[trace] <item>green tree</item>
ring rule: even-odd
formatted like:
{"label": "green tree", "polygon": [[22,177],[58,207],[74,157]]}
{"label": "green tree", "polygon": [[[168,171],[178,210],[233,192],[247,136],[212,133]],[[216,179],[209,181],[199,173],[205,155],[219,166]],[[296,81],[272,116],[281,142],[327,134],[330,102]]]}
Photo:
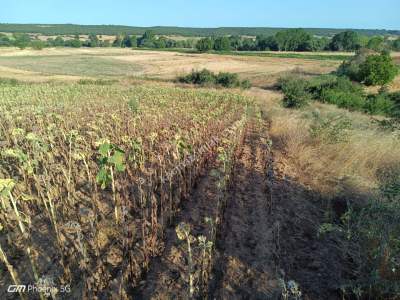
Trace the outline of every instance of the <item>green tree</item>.
{"label": "green tree", "polygon": [[240,48],[242,45],[242,38],[238,35],[234,35],[229,37],[230,44],[230,48],[236,50],[240,49]]}
{"label": "green tree", "polygon": [[31,42],[30,45],[34,50],[42,50],[46,45],[43,41],[39,40],[35,40]]}
{"label": "green tree", "polygon": [[118,34],[113,42],[112,46],[115,47],[122,47],[122,37],[119,35]]}
{"label": "green tree", "polygon": [[398,72],[398,68],[393,61],[389,53],[384,52],[380,55],[372,55],[368,56],[365,62],[360,65],[360,70],[359,79],[367,85],[380,85],[382,86],[389,83],[394,79]]}
{"label": "green tree", "polygon": [[0,47],[4,46],[8,47],[6,46],[11,46],[12,44],[11,40],[10,39],[7,35],[3,34],[0,33]]}
{"label": "green tree", "polygon": [[379,36],[375,36],[370,39],[369,40],[367,44],[367,48],[371,49],[378,52],[383,51],[385,46],[384,42],[385,42],[383,37]]}
{"label": "green tree", "polygon": [[181,41],[180,46],[178,47],[177,44],[178,44],[177,41],[171,39],[167,39],[166,42],[166,48],[182,48],[187,48],[186,46],[186,42],[185,40]]}
{"label": "green tree", "polygon": [[244,39],[243,39],[241,47],[240,46],[239,50],[244,51],[249,51],[256,50],[257,44],[255,40],[251,38],[246,38]]}
{"label": "green tree", "polygon": [[278,51],[279,49],[279,45],[277,39],[273,36],[267,36],[269,37],[261,36],[257,36],[256,40],[257,46],[257,50],[264,51],[266,50],[271,51]]}
{"label": "green tree", "polygon": [[291,29],[278,32],[275,37],[277,41],[279,46],[279,50],[288,51],[312,51],[312,41],[313,39],[311,35],[302,29]]}
{"label": "green tree", "polygon": [[400,51],[400,38],[397,38],[399,39],[393,41],[392,44],[392,49],[396,51]]}
{"label": "green tree", "polygon": [[138,45],[138,40],[136,36],[130,36],[130,40],[131,46],[132,48],[136,48]]}
{"label": "green tree", "polygon": [[312,42],[312,46],[311,47],[313,51],[323,51],[328,49],[329,42],[328,38],[324,37],[320,38],[313,38]]}
{"label": "green tree", "polygon": [[53,46],[56,47],[63,47],[65,43],[64,39],[62,37],[58,36],[54,39],[53,44]]}
{"label": "green tree", "polygon": [[99,39],[98,39],[97,35],[93,34],[91,34],[90,33],[89,38],[87,45],[89,47],[98,47],[100,43]]}
{"label": "green tree", "polygon": [[28,34],[24,34],[17,33],[13,34],[14,40],[14,45],[19,48],[22,49],[24,49],[30,45],[31,39],[29,35]]}
{"label": "green tree", "polygon": [[124,48],[127,47],[127,48],[131,48],[132,46],[132,44],[130,36],[127,34],[125,34],[122,40],[121,46]]}
{"label": "green tree", "polygon": [[144,33],[142,38],[144,39],[151,40],[155,39],[155,35],[153,31],[149,30],[146,30],[148,31],[144,31],[146,32]]}
{"label": "green tree", "polygon": [[357,33],[353,31],[346,31],[335,35],[332,39],[330,45],[330,49],[333,51],[352,51],[357,50],[361,47],[360,43],[360,39]]}
{"label": "green tree", "polygon": [[363,48],[359,50],[358,50],[355,56],[351,57],[348,61],[344,61],[339,67],[336,73],[340,76],[346,76],[350,78],[352,80],[361,82],[360,75],[360,67],[366,60],[369,55],[371,55],[372,51],[368,49]]}
{"label": "green tree", "polygon": [[219,51],[228,51],[231,49],[231,45],[230,41],[228,37],[224,36],[225,37],[219,37],[214,40],[214,50]]}
{"label": "green tree", "polygon": [[156,46],[155,43],[156,39],[155,35],[153,31],[148,30],[147,32],[146,30],[142,37],[140,37],[137,41],[137,46],[142,47],[149,48],[153,48]]}
{"label": "green tree", "polygon": [[279,78],[278,84],[284,95],[283,105],[288,108],[299,108],[303,107],[307,105],[311,99],[311,94],[307,91],[308,85],[308,81],[302,78],[292,77],[288,77],[284,78]]}
{"label": "green tree", "polygon": [[66,47],[80,48],[82,45],[82,41],[81,43],[79,35],[75,35],[75,38],[74,39],[65,41],[65,43],[64,43]]}
{"label": "green tree", "polygon": [[[130,48],[134,46],[136,47],[138,45],[134,45],[133,40],[133,38],[127,34],[126,34],[122,40],[121,43],[121,47],[128,48]],[[136,39],[134,36],[135,40],[135,44],[136,43]]]}
{"label": "green tree", "polygon": [[209,51],[213,49],[213,40],[210,38],[202,38],[197,42],[196,47],[199,52],[205,52]]}

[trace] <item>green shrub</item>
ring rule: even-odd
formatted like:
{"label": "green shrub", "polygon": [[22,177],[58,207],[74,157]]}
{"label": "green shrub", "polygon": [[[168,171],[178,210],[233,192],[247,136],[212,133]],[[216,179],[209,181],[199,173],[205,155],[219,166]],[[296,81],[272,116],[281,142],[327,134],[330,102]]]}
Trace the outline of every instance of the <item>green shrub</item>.
{"label": "green shrub", "polygon": [[359,76],[360,70],[360,66],[366,61],[367,57],[373,53],[371,50],[365,49],[360,49],[356,54],[355,56],[351,57],[348,61],[344,61],[339,67],[337,71],[337,75],[340,76],[346,76],[350,78],[352,80],[361,82],[360,75]]}
{"label": "green shrub", "polygon": [[312,124],[310,127],[310,133],[313,138],[317,138],[325,143],[331,144],[341,142],[345,142],[348,138],[349,134],[352,124],[351,120],[343,116],[332,116],[322,117],[318,114],[314,113],[313,115],[314,119]]}
{"label": "green shrub", "polygon": [[341,108],[344,108],[352,110],[358,110],[363,111],[365,107],[365,97],[363,89],[361,85],[354,83],[346,77],[342,76],[341,77],[333,76],[326,76],[312,80],[309,86],[309,89],[312,94],[314,99],[324,102],[337,105]]}
{"label": "green shrub", "polygon": [[30,45],[31,45],[32,49],[37,50],[42,50],[46,45],[43,41],[37,40],[33,40],[35,41],[32,41]]}
{"label": "green shrub", "polygon": [[241,83],[237,74],[221,72],[216,77],[216,83],[224,87],[231,88],[235,87],[239,87]]}
{"label": "green shrub", "polygon": [[189,74],[185,76],[179,77],[178,80],[183,83],[202,85],[211,85],[215,84],[215,77],[214,73],[206,69],[204,69],[200,71],[191,70],[193,71]]}
{"label": "green shrub", "polygon": [[326,75],[318,76],[307,80],[297,75],[295,76],[288,76],[279,78],[276,87],[281,90],[285,96],[283,102],[285,107],[302,107],[311,99],[318,101],[335,105],[339,107],[355,111],[360,111],[372,114],[382,115],[394,118],[400,118],[400,92],[390,93],[382,89],[378,95],[372,95],[366,96],[362,85],[352,81],[347,76]]}
{"label": "green shrub", "polygon": [[[350,258],[357,265],[354,269],[354,279],[350,281],[343,289],[349,294],[354,294],[355,289],[360,299],[396,299],[400,293],[400,209],[399,186],[400,182],[395,186],[396,190],[391,190],[392,194],[389,198],[369,200],[367,204],[361,209],[350,209],[343,220],[341,227],[341,231],[346,233],[350,245],[353,245],[352,250],[348,254]],[[392,198],[397,200],[390,200]]]}
{"label": "green shrub", "polygon": [[395,118],[400,119],[400,92],[396,92],[388,94],[389,99],[393,102],[394,105],[392,111],[390,112],[390,116]]}
{"label": "green shrub", "polygon": [[340,247],[351,264],[351,272],[348,280],[341,288],[344,294],[353,299],[397,299],[400,294],[400,170],[393,166],[391,170],[379,175],[381,183],[379,197],[367,199],[363,202],[351,203],[349,198],[347,212],[342,215],[331,223],[326,223],[321,225],[319,232],[325,234],[332,234],[343,237]]}
{"label": "green shrub", "polygon": [[4,85],[15,86],[19,84],[19,82],[15,79],[4,78],[0,78],[0,85]]}
{"label": "green shrub", "polygon": [[304,79],[299,77],[286,77],[278,79],[278,86],[282,91],[284,95],[283,105],[288,108],[299,108],[303,107],[307,105],[311,99],[311,94],[307,91],[308,86],[308,82]]}
{"label": "green shrub", "polygon": [[394,79],[398,72],[398,68],[393,61],[393,60],[388,53],[383,53],[380,55],[372,55],[368,56],[365,62],[360,65],[359,80],[367,85],[384,85],[390,83]]}
{"label": "green shrub", "polygon": [[383,51],[379,56],[370,50],[362,49],[353,57],[349,61],[343,62],[341,66],[338,68],[337,73],[340,76],[347,76],[352,80],[365,83],[367,85],[384,85],[390,83],[394,79],[398,72],[398,68],[393,61],[389,53]]}
{"label": "green shrub", "polygon": [[391,115],[395,107],[395,104],[386,93],[381,93],[383,94],[374,95],[370,95],[367,99],[365,108],[368,113],[372,114],[388,116]]}
{"label": "green shrub", "polygon": [[358,95],[352,93],[346,92],[344,92],[338,89],[330,89],[328,90],[324,90],[322,94],[322,100],[325,102],[336,105],[341,108],[344,108],[352,110],[361,110],[364,108],[365,104],[365,99],[362,97]]}
{"label": "green shrub", "polygon": [[247,80],[243,80],[241,83],[241,87],[244,89],[250,89],[252,85],[250,81],[246,79]]}
{"label": "green shrub", "polygon": [[345,92],[352,93],[356,94],[360,96],[364,96],[364,90],[362,86],[362,85],[352,82],[349,78],[342,76],[341,77],[337,77],[337,81],[335,86],[334,87],[340,90]]}
{"label": "green shrub", "polygon": [[209,86],[216,85],[228,88],[234,88],[238,87],[243,88],[251,88],[251,83],[247,80],[241,81],[238,75],[233,73],[222,72],[218,74],[216,74],[206,69],[202,69],[204,70],[198,71],[193,70],[190,74],[183,76],[177,78],[178,82],[190,84],[193,84],[205,86]]}
{"label": "green shrub", "polygon": [[338,107],[354,110],[364,110],[365,102],[365,98],[362,86],[359,85],[352,82],[346,77],[339,77],[331,75],[325,75],[308,80],[298,77],[292,76],[280,78],[277,85],[285,95],[284,102],[285,107],[301,107],[308,103],[311,98],[324,102],[337,105]]}
{"label": "green shrub", "polygon": [[323,90],[336,86],[338,77],[334,75],[320,75],[322,76],[317,76],[310,79],[308,85],[308,89],[311,94],[312,94],[313,98],[318,99],[321,95]]}

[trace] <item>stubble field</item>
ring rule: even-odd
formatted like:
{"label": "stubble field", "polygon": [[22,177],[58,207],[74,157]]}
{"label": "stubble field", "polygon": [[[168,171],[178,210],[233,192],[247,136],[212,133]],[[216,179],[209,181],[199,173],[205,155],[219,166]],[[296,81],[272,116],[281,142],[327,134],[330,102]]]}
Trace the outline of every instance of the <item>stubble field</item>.
{"label": "stubble field", "polygon": [[239,74],[243,77],[250,78],[257,86],[269,82],[270,78],[276,78],[280,73],[299,69],[310,74],[318,74],[327,73],[335,69],[341,61],[322,61],[310,59],[301,59],[285,58],[207,54],[194,54],[163,51],[149,51],[125,49],[45,49],[41,51],[0,49],[0,69],[3,77],[10,77],[30,81],[43,81],[55,79],[65,79],[76,80],[89,77],[99,78],[110,77],[114,78],[130,76],[135,77],[146,77],[162,79],[171,79],[195,69],[199,70],[205,68],[214,71],[234,72]]}

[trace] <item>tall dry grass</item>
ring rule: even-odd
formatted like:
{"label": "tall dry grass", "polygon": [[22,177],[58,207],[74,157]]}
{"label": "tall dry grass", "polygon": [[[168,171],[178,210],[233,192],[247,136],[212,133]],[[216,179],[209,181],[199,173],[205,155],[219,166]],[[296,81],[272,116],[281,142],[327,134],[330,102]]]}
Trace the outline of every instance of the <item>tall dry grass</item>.
{"label": "tall dry grass", "polygon": [[[351,187],[352,191],[359,191],[363,193],[374,193],[384,181],[400,167],[400,139],[391,133],[383,132],[368,116],[358,113],[352,113],[327,105],[312,105],[304,110],[299,111],[286,109],[280,106],[280,97],[270,97],[262,106],[265,112],[271,119],[271,126],[270,133],[276,147],[282,152],[296,179],[305,184],[310,185],[312,189],[326,195],[336,195],[344,189]],[[346,140],[334,143],[328,143],[324,140],[310,135],[310,127],[313,123],[312,112],[318,112],[322,118],[333,114],[351,119],[352,126],[346,133]]]}

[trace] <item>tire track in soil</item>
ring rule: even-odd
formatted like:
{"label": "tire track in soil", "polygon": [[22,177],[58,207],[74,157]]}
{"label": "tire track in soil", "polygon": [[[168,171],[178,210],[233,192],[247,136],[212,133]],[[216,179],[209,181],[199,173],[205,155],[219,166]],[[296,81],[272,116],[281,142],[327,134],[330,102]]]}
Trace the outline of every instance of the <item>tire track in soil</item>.
{"label": "tire track in soil", "polygon": [[274,222],[270,215],[271,203],[270,185],[268,181],[272,161],[267,143],[268,138],[266,125],[253,123],[248,127],[243,146],[235,163],[233,180],[223,219],[223,223],[217,245],[219,260],[215,268],[217,278],[215,282],[211,284],[212,299],[274,299],[278,297],[279,290],[276,272],[275,253]]}

